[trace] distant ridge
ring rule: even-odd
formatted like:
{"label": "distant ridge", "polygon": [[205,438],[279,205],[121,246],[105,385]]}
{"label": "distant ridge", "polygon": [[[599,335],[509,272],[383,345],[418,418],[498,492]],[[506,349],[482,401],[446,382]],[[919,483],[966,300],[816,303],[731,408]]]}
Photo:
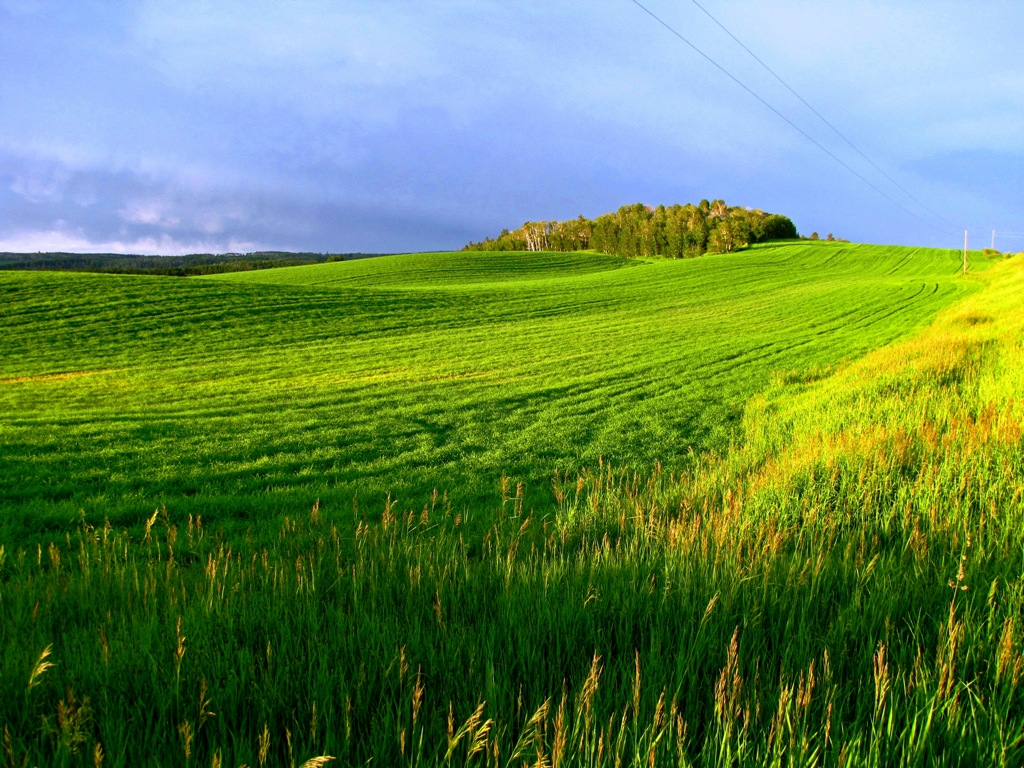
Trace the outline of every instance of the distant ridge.
{"label": "distant ridge", "polygon": [[79,254],[62,252],[32,253],[0,253],[0,270],[26,270],[73,271],[130,274],[153,274],[173,276],[189,276],[243,271],[367,258],[385,254],[292,252],[280,251],[258,251],[250,253],[196,254],[169,256],[102,253]]}

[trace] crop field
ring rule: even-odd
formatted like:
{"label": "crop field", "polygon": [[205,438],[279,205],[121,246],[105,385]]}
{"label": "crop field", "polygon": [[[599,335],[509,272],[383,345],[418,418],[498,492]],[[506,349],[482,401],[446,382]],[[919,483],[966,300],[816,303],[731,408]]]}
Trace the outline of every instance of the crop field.
{"label": "crop field", "polygon": [[0,278],[4,354],[0,363],[0,528],[15,537],[71,524],[84,512],[89,521],[136,522],[164,505],[175,515],[256,527],[319,501],[327,514],[382,508],[388,497],[402,506],[422,506],[438,488],[455,506],[488,504],[499,495],[502,475],[524,484],[530,503],[548,503],[553,474],[595,466],[601,458],[620,466],[683,468],[691,451],[726,447],[747,400],[778,374],[813,377],[919,328],[975,285],[958,277],[959,257],[953,252],[818,243],[786,245],[694,260],[641,262],[591,254],[430,254],[231,274],[210,280],[56,273],[4,273]]}
{"label": "crop field", "polygon": [[0,766],[319,766],[323,764],[419,766],[1020,766],[1024,756],[1024,257],[972,256],[973,275],[961,276],[956,252],[825,243],[790,243],[686,261],[629,261],[589,254],[434,254],[187,279],[71,274],[0,274],[0,500]]}

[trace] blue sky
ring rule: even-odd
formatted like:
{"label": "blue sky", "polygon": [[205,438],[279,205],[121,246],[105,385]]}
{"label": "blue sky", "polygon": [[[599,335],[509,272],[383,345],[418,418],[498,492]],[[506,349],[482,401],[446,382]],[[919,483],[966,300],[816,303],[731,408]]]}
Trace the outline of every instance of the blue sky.
{"label": "blue sky", "polygon": [[[969,227],[974,245],[988,245],[992,230],[1024,234],[1024,5],[1017,0],[906,0],[900,3],[853,0],[700,0],[704,6],[901,186],[900,190],[857,155],[743,51],[690,0],[644,0],[648,7],[890,197],[886,198],[859,180],[667,31],[630,0],[488,2],[477,0],[218,0],[0,0],[0,249],[170,253],[267,249],[382,252],[452,249],[530,220],[593,216],[630,203],[683,203],[716,198],[791,216],[803,234],[831,232],[854,241],[957,247]],[[997,247],[1024,251],[1024,237],[997,236]]]}

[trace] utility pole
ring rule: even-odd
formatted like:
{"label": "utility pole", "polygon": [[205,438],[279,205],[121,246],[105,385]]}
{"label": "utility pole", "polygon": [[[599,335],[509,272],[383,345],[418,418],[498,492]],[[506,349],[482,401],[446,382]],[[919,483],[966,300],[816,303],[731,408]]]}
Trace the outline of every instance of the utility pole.
{"label": "utility pole", "polygon": [[968,230],[965,229],[965,235],[963,257],[963,274],[966,276],[968,272]]}
{"label": "utility pole", "polygon": [[995,251],[996,231],[997,230],[993,230],[992,233],[992,243],[991,248],[994,252]]}

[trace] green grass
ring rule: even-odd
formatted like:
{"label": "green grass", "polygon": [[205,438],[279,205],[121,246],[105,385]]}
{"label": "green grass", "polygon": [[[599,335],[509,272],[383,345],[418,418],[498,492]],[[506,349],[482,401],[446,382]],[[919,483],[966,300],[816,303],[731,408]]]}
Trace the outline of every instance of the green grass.
{"label": "green grass", "polygon": [[[637,266],[643,262],[595,253],[495,253],[482,257],[479,253],[457,252],[412,254],[347,262],[344,268],[305,269],[289,268],[262,275],[250,274],[234,274],[227,279],[255,283],[317,287],[380,288],[432,288],[483,287],[488,284],[544,280],[564,280],[595,273]],[[221,276],[211,276],[206,279],[225,279]]]}
{"label": "green grass", "polygon": [[607,461],[640,469],[685,467],[691,451],[726,447],[749,398],[769,385],[773,370],[813,376],[918,329],[977,284],[959,277],[956,252],[803,242],[687,261],[639,262],[592,254],[425,254],[235,274],[209,280],[79,274],[7,273],[0,275],[0,325],[4,330],[4,354],[0,362],[0,529],[17,538],[46,529],[62,530],[84,510],[89,521],[135,522],[156,508],[255,530],[319,499],[326,514],[340,514],[356,503],[378,510],[389,494],[403,505],[421,505],[437,487],[458,509],[491,502],[504,473],[527,484],[528,504],[550,502],[550,477]]}
{"label": "green grass", "polygon": [[[1019,766],[1024,760],[1024,324],[1024,260],[1002,260],[975,278],[929,277],[947,291],[946,308],[898,312],[861,328],[863,345],[879,323],[901,339],[842,364],[814,358],[808,335],[801,366],[778,366],[748,400],[725,447],[694,454],[676,469],[637,470],[605,462],[547,479],[551,502],[532,507],[511,481],[487,503],[459,505],[439,499],[337,512],[306,504],[246,537],[226,536],[224,527],[191,519],[172,505],[142,526],[65,525],[40,547],[0,539],[0,765],[91,765],[100,745],[107,765],[297,765],[312,755],[334,755],[341,765],[616,766]],[[778,293],[796,292],[826,248],[792,246],[758,255],[788,261],[792,278]],[[890,313],[913,278],[886,275],[886,249],[854,248],[891,292]],[[853,283],[839,266],[817,272],[817,282]],[[658,264],[616,271],[656,275]],[[852,295],[873,296],[868,278]],[[835,302],[821,302],[819,313],[839,312]],[[936,274],[948,257],[932,253]],[[777,300],[795,314],[803,304]]]}

